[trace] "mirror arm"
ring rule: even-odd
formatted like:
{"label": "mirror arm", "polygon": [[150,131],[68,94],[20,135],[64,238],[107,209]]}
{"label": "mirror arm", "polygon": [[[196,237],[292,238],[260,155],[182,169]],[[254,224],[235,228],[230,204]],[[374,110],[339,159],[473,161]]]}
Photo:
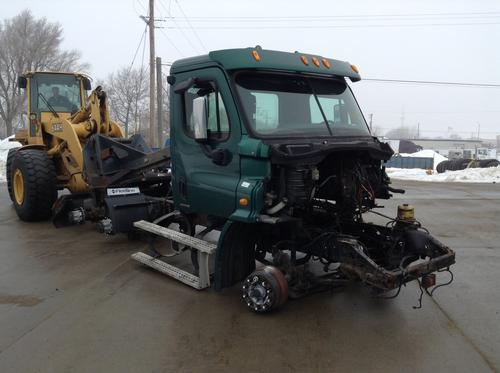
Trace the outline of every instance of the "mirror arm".
{"label": "mirror arm", "polygon": [[231,159],[232,159],[231,154],[227,149],[223,149],[219,148],[213,149],[205,142],[198,142],[204,155],[211,159],[214,164],[220,165],[224,166],[230,163]]}

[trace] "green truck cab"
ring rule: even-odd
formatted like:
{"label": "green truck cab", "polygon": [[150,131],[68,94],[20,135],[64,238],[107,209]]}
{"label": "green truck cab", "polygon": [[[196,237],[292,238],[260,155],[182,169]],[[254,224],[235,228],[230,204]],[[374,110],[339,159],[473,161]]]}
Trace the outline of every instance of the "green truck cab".
{"label": "green truck cab", "polygon": [[[417,279],[430,286],[434,280],[433,272],[454,264],[454,252],[434,238],[414,219],[413,210],[389,221],[386,227],[364,222],[363,215],[377,207],[376,198],[389,199],[392,192],[405,192],[391,187],[383,164],[393,153],[389,146],[372,136],[347,80],[354,82],[361,80],[357,67],[347,62],[310,54],[272,51],[257,47],[216,51],[203,56],[179,60],[172,65],[168,81],[171,86],[171,184],[175,213],[182,218],[185,233],[194,234],[196,224],[221,231],[215,252],[215,289],[220,290],[243,280],[243,297],[248,307],[259,313],[278,307],[289,297],[298,297],[319,289],[330,289],[349,279],[357,279],[380,292],[398,289],[406,282]],[[308,269],[313,260],[318,261],[324,272],[321,276]],[[263,265],[256,269],[256,261]]]}
{"label": "green truck cab", "polygon": [[[177,208],[186,213],[197,212],[249,223],[258,221],[264,205],[263,182],[271,177],[270,146],[288,141],[292,144],[315,139],[326,144],[347,138],[370,143],[377,147],[378,143],[370,134],[364,118],[344,77],[356,82],[361,79],[355,67],[346,62],[297,53],[289,53],[263,50],[259,48],[249,48],[211,52],[205,56],[186,59],[174,62],[169,79],[172,85],[171,120],[173,124],[171,136],[173,188]],[[205,121],[202,134],[196,134],[194,108],[196,99],[203,101]]]}

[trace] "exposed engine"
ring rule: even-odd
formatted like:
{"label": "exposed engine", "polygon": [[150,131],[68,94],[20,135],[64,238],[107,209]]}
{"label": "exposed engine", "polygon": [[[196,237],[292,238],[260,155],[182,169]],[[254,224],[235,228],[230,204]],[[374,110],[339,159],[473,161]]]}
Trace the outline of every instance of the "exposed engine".
{"label": "exposed engine", "polygon": [[[393,218],[375,211],[377,198],[388,199],[395,193],[404,193],[404,190],[393,189],[381,163],[389,156],[382,146],[378,153],[370,149],[336,151],[314,152],[309,148],[300,149],[298,156],[296,146],[288,152],[290,145],[274,146],[272,177],[267,184],[266,214],[262,216],[262,229],[267,230],[263,240],[257,244],[257,259],[265,264],[279,268],[285,275],[289,287],[287,291],[291,297],[298,297],[312,291],[326,288],[332,289],[348,280],[359,279],[379,293],[401,288],[406,282],[417,279],[426,288],[435,285],[435,276],[432,272],[448,267],[454,263],[454,253],[438,241],[416,220],[411,206],[401,206],[397,217]],[[388,219],[387,225],[383,226],[365,222],[362,215],[368,212],[378,214]],[[248,294],[248,306],[257,311],[265,311],[269,304],[258,302]],[[321,264],[324,275],[319,275],[308,268],[311,260]],[[256,285],[251,281],[245,285],[249,288]],[[251,294],[259,294],[252,288]],[[263,272],[262,279],[269,275]]]}

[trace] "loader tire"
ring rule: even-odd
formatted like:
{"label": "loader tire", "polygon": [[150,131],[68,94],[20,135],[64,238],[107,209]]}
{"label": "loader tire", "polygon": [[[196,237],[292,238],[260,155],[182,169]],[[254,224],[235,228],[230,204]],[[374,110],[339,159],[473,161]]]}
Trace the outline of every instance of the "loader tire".
{"label": "loader tire", "polygon": [[16,212],[19,218],[24,221],[33,221],[44,220],[50,218],[52,214],[52,206],[56,200],[57,196],[57,184],[55,167],[53,162],[44,150],[29,149],[17,151],[12,161],[11,171],[12,185],[13,201]]}
{"label": "loader tire", "polygon": [[14,157],[17,150],[17,148],[12,148],[14,149],[9,149],[8,152],[6,163],[6,174],[8,193],[11,200],[12,201],[14,201],[14,197],[12,187],[12,176],[11,169],[12,161]]}

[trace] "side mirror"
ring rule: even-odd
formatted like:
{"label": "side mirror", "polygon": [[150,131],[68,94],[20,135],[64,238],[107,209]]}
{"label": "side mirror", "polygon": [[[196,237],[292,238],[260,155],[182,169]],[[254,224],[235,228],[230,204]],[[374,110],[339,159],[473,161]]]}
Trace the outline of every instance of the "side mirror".
{"label": "side mirror", "polygon": [[27,86],[27,79],[26,77],[21,75],[21,76],[18,77],[18,88],[23,89],[25,89]]}
{"label": "side mirror", "polygon": [[206,97],[198,97],[193,100],[193,110],[194,132],[194,136],[195,140],[199,142],[203,142],[207,140],[207,122]]}
{"label": "side mirror", "polygon": [[84,76],[82,81],[83,83],[84,90],[91,90],[91,82],[89,78],[85,77]]}

